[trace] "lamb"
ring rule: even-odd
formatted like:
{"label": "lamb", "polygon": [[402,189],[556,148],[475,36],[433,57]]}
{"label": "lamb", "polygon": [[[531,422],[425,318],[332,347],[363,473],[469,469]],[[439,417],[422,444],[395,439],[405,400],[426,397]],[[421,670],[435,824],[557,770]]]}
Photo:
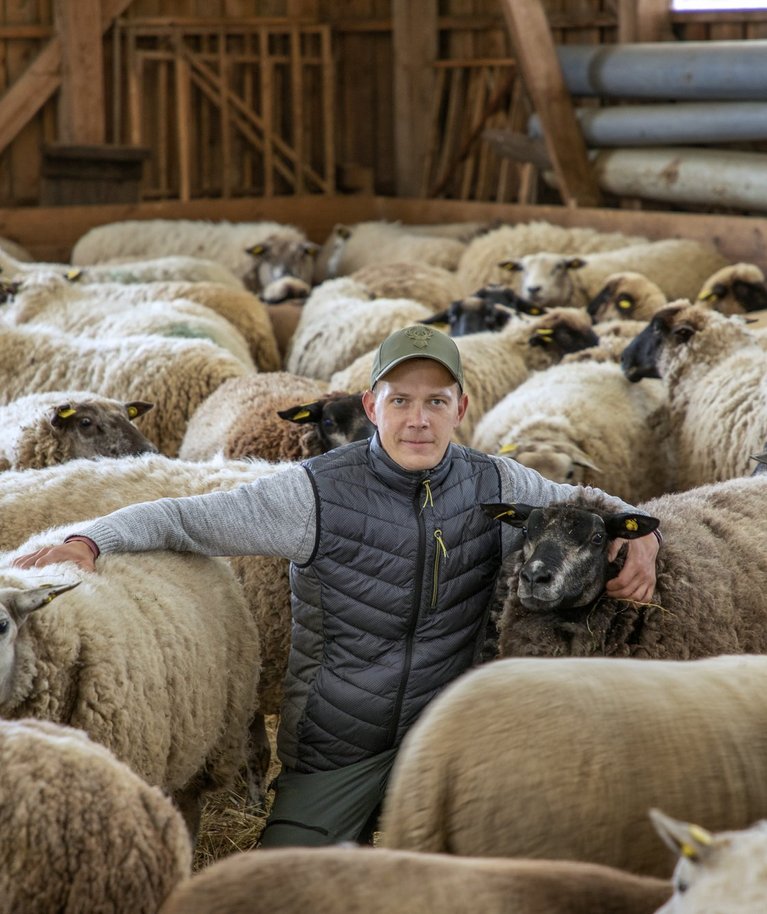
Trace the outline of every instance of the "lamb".
{"label": "lamb", "polygon": [[714,310],[727,314],[743,313],[767,308],[767,287],[764,274],[756,264],[740,262],[723,268],[712,275],[704,282],[697,296],[697,302],[706,304]]}
{"label": "lamb", "polygon": [[673,876],[675,894],[663,907],[659,908],[657,914],[761,914],[767,895],[767,868],[764,861],[767,848],[767,821],[763,820],[747,829],[712,834],[699,825],[679,821],[653,808],[650,813],[654,826],[663,840],[679,857]]}
{"label": "lamb", "polygon": [[[250,371],[256,370],[248,344],[240,332],[226,319],[202,304],[181,299],[170,301],[144,301],[125,308],[126,297],[112,297],[102,293],[99,286],[88,286],[90,294],[81,295],[80,290],[55,273],[29,274],[9,302],[0,311],[5,322],[10,325],[45,324],[65,330],[74,335],[98,338],[109,336],[124,338],[139,335],[152,335],[209,340],[234,355]],[[127,286],[128,293],[134,287]]]}
{"label": "lamb", "polygon": [[57,272],[72,281],[84,284],[106,282],[129,284],[154,281],[171,281],[175,280],[216,282],[236,288],[242,289],[242,283],[230,270],[217,262],[196,257],[175,256],[90,266],[86,268],[74,268],[69,264],[34,262],[29,263],[18,260],[0,251],[0,272],[5,280],[23,279],[26,274],[41,270]]}
{"label": "lamb", "polygon": [[504,225],[475,238],[469,243],[458,266],[457,277],[465,294],[490,282],[504,282],[509,276],[498,266],[501,262],[542,251],[556,252],[563,254],[589,254],[648,242],[646,238],[639,236],[628,236],[622,233],[603,233],[591,228],[565,227],[541,221],[513,225]]}
{"label": "lamb", "polygon": [[587,305],[587,310],[594,323],[625,319],[648,322],[656,312],[668,304],[666,296],[659,286],[640,273],[631,271],[624,271],[611,274],[605,279],[603,287]]}
{"label": "lamb", "polygon": [[[595,345],[598,341],[587,315],[575,309],[555,309],[528,322],[517,322],[508,325],[501,332],[483,332],[457,338],[456,343],[461,353],[465,380],[465,391],[469,396],[469,410],[454,435],[457,442],[468,445],[472,438],[475,425],[483,415],[508,393],[524,381],[532,370],[542,370],[559,361],[563,353],[578,347]],[[336,372],[330,380],[331,387],[348,390],[363,390],[369,385],[370,373],[375,352],[370,351],[354,361],[345,370]]]}
{"label": "lamb", "polygon": [[169,799],[156,787],[151,787],[103,747],[89,739],[81,730],[32,719],[0,722],[0,766],[3,772],[0,794],[0,890],[5,912],[56,912],[72,914],[88,911],[109,914],[155,914],[176,884],[191,872],[191,846],[182,818]]}
{"label": "lamb", "polygon": [[390,780],[383,810],[383,846],[427,853],[582,860],[667,879],[674,864],[650,825],[646,810],[661,803],[675,816],[706,821],[712,829],[744,827],[767,812],[767,782],[763,776],[767,760],[767,708],[759,698],[767,685],[767,657],[740,655],[683,662],[608,658],[513,658],[488,663],[460,677],[428,706],[402,743]]}
{"label": "lamb", "polygon": [[689,298],[697,294],[702,282],[714,271],[726,265],[727,261],[713,249],[694,241],[682,239],[668,239],[589,255],[577,256],[544,251],[519,258],[510,258],[502,262],[502,268],[517,275],[513,286],[524,298],[543,306],[567,305],[586,308],[591,300],[600,292],[609,276],[618,271],[637,271],[660,287],[668,299]]}
{"label": "lamb", "polygon": [[86,389],[101,395],[123,400],[145,399],[155,403],[155,409],[138,419],[139,430],[161,451],[169,456],[176,455],[189,419],[199,404],[222,383],[230,378],[244,376],[248,371],[240,361],[210,342],[150,337],[134,337],[129,340],[73,338],[63,337],[60,332],[43,326],[7,327],[0,326],[0,344],[4,353],[0,366],[0,403],[6,403],[24,394],[69,389]]}
{"label": "lamb", "polygon": [[475,427],[471,446],[487,452],[506,454],[557,482],[594,485],[633,504],[663,494],[674,487],[669,439],[670,433],[666,394],[661,381],[631,386],[616,363],[587,362],[555,365],[543,372],[534,373],[487,412]]}
{"label": "lamb", "polygon": [[437,234],[424,234],[423,230],[410,232],[407,225],[382,221],[369,221],[349,226],[337,224],[323,245],[317,260],[315,282],[322,282],[327,279],[350,274],[370,264],[406,262],[436,266],[455,271],[466,248],[466,243],[456,238]]}
{"label": "lamb", "polygon": [[667,391],[677,464],[677,487],[684,489],[750,473],[749,456],[760,449],[767,436],[764,381],[767,370],[767,353],[737,315],[729,317],[685,301],[677,301],[657,313],[650,323],[623,352],[622,367],[630,382],[660,376]]}
{"label": "lamb", "polygon": [[[760,475],[736,479],[639,503],[638,508],[650,516],[619,514],[604,505],[603,496],[585,490],[569,503],[537,508],[520,505],[486,508],[508,524],[525,531],[519,552],[508,569],[508,587],[500,627],[500,655],[599,655],[683,660],[721,653],[767,653],[767,595],[762,583],[767,573],[767,558],[746,547],[746,541],[758,541],[763,530],[767,536],[767,479]],[[657,583],[652,601],[646,604],[609,598],[604,591],[606,581],[617,574],[620,564],[607,562],[610,540],[634,538],[648,533],[659,522],[665,539],[656,560]]]}
{"label": "lamb", "polygon": [[8,567],[15,556],[58,543],[75,529],[66,526],[39,533],[0,559],[0,718],[35,717],[84,729],[92,739],[107,747],[141,777],[171,794],[195,835],[202,797],[208,792],[229,787],[245,764],[248,727],[257,707],[257,683],[261,662],[258,630],[239,583],[224,560],[169,552],[101,556],[99,574],[85,572],[72,562],[48,566],[44,583],[39,570]]}
{"label": "lamb", "polygon": [[73,264],[89,267],[119,258],[145,259],[150,256],[189,256],[202,257],[220,264],[241,280],[250,272],[253,264],[250,249],[269,240],[273,246],[278,239],[304,244],[307,240],[303,231],[293,226],[272,221],[235,222],[182,219],[153,219],[149,220],[125,220],[94,227],[84,234],[72,248],[71,259]]}
{"label": "lamb", "polygon": [[38,469],[78,458],[117,457],[157,452],[155,446],[131,423],[152,408],[153,404],[142,401],[123,402],[82,391],[55,391],[50,393],[28,395],[0,408],[0,467],[6,470]]}
{"label": "lamb", "polygon": [[375,914],[423,914],[427,912],[462,914],[467,911],[481,911],[485,914],[642,914],[650,914],[671,895],[669,881],[642,877],[595,865],[575,862],[462,858],[375,848],[338,847],[334,848],[296,848],[239,853],[218,862],[179,885],[162,908],[160,914],[246,914],[278,910],[284,914],[336,914],[350,910]]}
{"label": "lamb", "polygon": [[360,285],[372,298],[404,298],[416,301],[435,311],[443,309],[452,301],[461,297],[462,291],[454,272],[443,268],[423,263],[403,262],[372,263],[350,274],[349,279]]}

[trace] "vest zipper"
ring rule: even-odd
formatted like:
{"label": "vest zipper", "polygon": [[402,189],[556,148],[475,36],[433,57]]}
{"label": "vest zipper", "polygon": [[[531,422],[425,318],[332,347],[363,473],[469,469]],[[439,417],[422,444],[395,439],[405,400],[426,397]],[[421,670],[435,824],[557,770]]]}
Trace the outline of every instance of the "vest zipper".
{"label": "vest zipper", "polygon": [[[426,530],[422,512],[425,505],[419,506],[419,495],[417,490],[413,502],[419,526],[419,537],[414,592],[406,641],[406,650],[402,676],[396,699],[389,732],[389,742],[392,747],[395,740],[412,661],[413,640],[417,626],[421,600],[425,559]],[[427,491],[431,496],[427,485]]]}
{"label": "vest zipper", "polygon": [[437,547],[435,551],[431,608],[436,608],[437,604],[440,563],[440,557],[447,559],[448,552],[444,543],[442,530],[437,528],[434,532],[434,537],[437,542]]}

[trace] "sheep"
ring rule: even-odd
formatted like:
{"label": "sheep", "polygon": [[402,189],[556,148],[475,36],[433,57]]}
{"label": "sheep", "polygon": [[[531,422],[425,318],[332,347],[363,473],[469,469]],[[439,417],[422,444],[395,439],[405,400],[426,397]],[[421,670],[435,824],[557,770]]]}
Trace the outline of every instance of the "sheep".
{"label": "sheep", "polygon": [[509,276],[498,266],[503,261],[543,251],[572,254],[585,254],[606,251],[646,242],[646,238],[639,236],[628,236],[622,233],[603,233],[591,228],[567,227],[541,221],[511,225],[503,225],[481,236],[474,238],[468,245],[458,266],[457,277],[465,294],[490,282],[504,282]]}
{"label": "sheep", "polygon": [[127,340],[69,338],[54,329],[41,326],[7,327],[0,325],[0,345],[3,355],[0,365],[0,403],[6,404],[21,395],[66,389],[85,389],[106,396],[124,400],[145,399],[155,403],[155,409],[140,418],[137,424],[143,434],[168,456],[176,456],[188,421],[197,406],[224,381],[247,374],[245,366],[233,356],[210,342],[137,336]]}
{"label": "sheep", "polygon": [[9,238],[0,237],[0,251],[2,251],[19,261],[30,262],[34,260],[31,254],[19,243]]}
{"label": "sheep", "polygon": [[304,239],[297,239],[279,231],[246,248],[252,259],[250,267],[243,277],[245,288],[259,295],[264,302],[277,303],[286,299],[307,294],[312,283],[316,259],[319,251],[319,245]]}
{"label": "sheep", "polygon": [[423,230],[410,232],[407,225],[382,221],[368,221],[349,226],[341,224],[336,225],[320,250],[315,271],[315,282],[350,274],[370,264],[405,262],[437,266],[449,270],[455,270],[466,248],[466,243],[456,238],[437,234],[425,234]]}
{"label": "sheep", "polygon": [[175,280],[215,282],[242,289],[242,282],[228,269],[217,262],[196,257],[174,256],[90,266],[86,268],[74,268],[69,264],[19,261],[0,250],[0,272],[5,280],[23,279],[26,274],[41,270],[57,272],[74,282],[84,284],[106,282],[129,284],[153,281],[171,281]]}
{"label": "sheep", "polygon": [[443,309],[452,301],[461,297],[462,291],[454,272],[443,268],[423,263],[403,262],[372,263],[350,274],[349,279],[362,286],[369,296],[376,298],[404,298],[416,301],[435,311]]}
{"label": "sheep", "polygon": [[585,308],[603,287],[608,277],[617,271],[636,271],[657,284],[669,300],[694,296],[707,276],[728,262],[716,251],[697,242],[683,239],[667,239],[589,255],[577,256],[543,251],[520,258],[507,259],[500,264],[504,270],[517,275],[514,281],[514,288],[532,302],[543,306],[566,305]]}
{"label": "sheep", "polygon": [[157,451],[155,447],[131,422],[152,409],[153,404],[143,401],[124,402],[92,394],[87,391],[55,391],[42,394],[32,394],[0,407],[0,464],[7,470],[38,469],[78,458],[119,457]]}
{"label": "sheep", "polygon": [[[469,444],[476,424],[484,414],[508,393],[524,381],[531,371],[544,369],[557,362],[565,351],[571,351],[578,346],[592,346],[598,342],[587,314],[575,309],[553,309],[545,314],[528,322],[514,322],[498,332],[484,332],[456,338],[456,344],[461,353],[465,380],[465,391],[469,397],[469,410],[453,436],[460,444]],[[335,372],[330,381],[332,388],[350,390],[365,390],[369,385],[370,373],[375,353],[370,351],[354,361],[344,370]]]}
{"label": "sheep", "polygon": [[615,319],[620,320],[627,319],[648,322],[656,312],[668,304],[666,296],[659,286],[640,273],[631,271],[624,271],[611,274],[605,279],[604,284],[594,298],[587,304],[587,310],[594,323],[604,322]]}
{"label": "sheep", "polygon": [[630,914],[652,914],[672,893],[669,881],[630,874],[592,864],[556,861],[461,858],[376,848],[340,847],[332,848],[296,848],[238,853],[218,862],[177,886],[159,914],[246,914],[279,910],[283,914],[336,914],[350,910],[375,914],[423,914],[429,912],[453,914],[479,910],[485,914]]}
{"label": "sheep", "polygon": [[176,884],[190,874],[192,848],[180,814],[158,788],[150,786],[106,749],[89,739],[81,730],[32,719],[14,721],[0,721],[0,765],[3,775],[0,785],[0,892],[4,912],[55,912],[74,914],[89,911],[104,914],[155,914]]}
{"label": "sheep", "polygon": [[673,816],[706,820],[712,828],[741,828],[767,812],[767,709],[761,697],[767,684],[767,656],[730,655],[687,662],[604,658],[520,658],[496,660],[463,675],[430,704],[406,736],[393,768],[383,806],[382,846],[404,850],[472,856],[553,858],[587,861],[663,878],[669,877],[673,863],[648,822],[647,809],[662,804]]}
{"label": "sheep", "polygon": [[[767,652],[767,593],[762,583],[767,575],[767,558],[747,547],[747,542],[760,541],[760,531],[767,533],[767,480],[762,475],[745,477],[641,502],[638,508],[649,516],[619,514],[604,505],[604,496],[584,490],[567,503],[540,508],[520,505],[487,508],[495,517],[525,531],[520,550],[506,570],[509,580],[500,625],[500,655],[588,655],[629,656],[684,660],[719,653]],[[607,560],[610,541],[645,535],[659,520],[664,540],[656,560],[657,583],[652,601],[646,604],[609,598],[604,591],[606,581],[616,574],[621,564]]]}
{"label": "sheep", "polygon": [[657,313],[650,323],[622,353],[622,367],[630,382],[660,376],[667,391],[677,465],[677,487],[684,489],[747,474],[750,455],[759,449],[767,436],[767,418],[763,377],[767,371],[767,354],[739,316],[727,316],[685,301],[676,301]]}
{"label": "sheep", "polygon": [[727,314],[745,313],[756,310],[767,308],[767,288],[763,271],[755,264],[740,262],[722,268],[706,279],[697,295],[697,303],[705,303],[714,310]]}
{"label": "sheep", "polygon": [[[119,258],[145,259],[150,256],[189,256],[202,257],[220,264],[241,280],[251,271],[253,264],[253,248],[268,241],[274,247],[278,241],[295,242],[299,247],[307,241],[303,231],[293,226],[272,221],[237,222],[181,219],[152,219],[148,220],[124,220],[95,227],[86,232],[75,244],[71,253],[71,263],[88,268]],[[268,285],[269,279],[262,273],[262,285]],[[292,257],[295,248],[289,248]],[[280,273],[273,274],[273,278],[278,278]]]}
{"label": "sheep", "polygon": [[55,273],[29,274],[9,302],[0,311],[5,322],[10,325],[45,324],[65,330],[74,335],[100,338],[104,336],[125,337],[140,335],[152,335],[209,340],[230,352],[250,370],[256,370],[248,344],[240,332],[226,319],[202,304],[181,299],[170,301],[144,301],[126,309],[123,299],[102,293],[99,286],[89,286],[89,294],[81,295],[80,290]]}
{"label": "sheep", "polygon": [[656,809],[651,809],[650,814],[653,824],[661,838],[679,856],[673,875],[674,895],[663,907],[659,908],[657,914],[762,914],[767,896],[767,869],[764,862],[767,849],[767,820],[761,820],[747,829],[712,834],[699,825],[677,820]]}
{"label": "sheep", "polygon": [[272,326],[272,330],[276,341],[280,360],[279,368],[285,364],[294,334],[302,315],[305,297],[288,299],[276,304],[269,305],[267,313]]}
{"label": "sheep", "polygon": [[261,663],[258,628],[231,568],[221,559],[167,552],[101,556],[99,574],[87,573],[72,562],[49,565],[43,580],[39,570],[7,567],[15,556],[58,543],[77,528],[64,526],[40,532],[0,559],[0,718],[34,717],[82,728],[149,783],[170,792],[195,835],[203,794],[230,786],[245,763],[249,724],[257,708],[257,683]]}
{"label": "sheep", "polygon": [[610,319],[594,324],[593,328],[598,340],[596,346],[565,353],[562,358],[562,363],[566,364],[583,361],[620,363],[623,351],[630,342],[647,327],[647,322],[639,320],[623,319]]}
{"label": "sheep", "polygon": [[463,336],[487,330],[501,330],[510,320],[524,315],[538,316],[544,313],[544,309],[527,302],[507,287],[491,284],[462,299],[452,301],[448,308],[421,321],[424,324],[443,324],[447,326],[450,335],[454,337]]}
{"label": "sheep", "polygon": [[581,364],[561,364],[533,374],[487,412],[476,425],[471,447],[490,453],[506,454],[557,482],[594,485],[633,504],[664,493],[673,488],[668,411],[665,391],[660,381],[631,386],[616,363],[585,362]]}
{"label": "sheep", "polygon": [[[327,385],[323,382],[286,372],[274,372],[267,374],[233,378],[225,382],[200,405],[189,421],[179,452],[179,458],[192,461],[206,460],[222,450],[233,426],[238,423],[242,416],[258,410],[265,397],[279,396],[283,398],[275,409],[282,408],[295,403],[302,399],[317,399],[327,393]],[[288,423],[272,421],[271,425],[279,429],[288,427]]]}

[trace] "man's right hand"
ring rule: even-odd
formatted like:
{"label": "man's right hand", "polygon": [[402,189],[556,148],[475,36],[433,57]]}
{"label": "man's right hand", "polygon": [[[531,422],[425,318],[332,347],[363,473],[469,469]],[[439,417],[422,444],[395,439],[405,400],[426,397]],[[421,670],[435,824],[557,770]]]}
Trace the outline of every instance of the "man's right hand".
{"label": "man's right hand", "polygon": [[42,567],[52,563],[72,561],[86,571],[95,572],[95,557],[91,548],[83,540],[73,540],[56,546],[44,547],[34,552],[17,557],[12,563],[13,567],[25,568]]}

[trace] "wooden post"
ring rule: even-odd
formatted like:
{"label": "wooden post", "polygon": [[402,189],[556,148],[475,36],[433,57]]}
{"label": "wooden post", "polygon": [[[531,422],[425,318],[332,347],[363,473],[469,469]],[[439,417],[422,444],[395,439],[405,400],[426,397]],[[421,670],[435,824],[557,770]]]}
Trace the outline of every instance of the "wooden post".
{"label": "wooden post", "polygon": [[540,0],[500,0],[510,33],[516,59],[534,107],[540,118],[548,154],[553,166],[562,200],[568,206],[598,206],[601,202],[601,196],[589,164],[584,140],[575,116],[570,95],[566,87],[546,18]]}
{"label": "wooden post", "polygon": [[60,142],[73,145],[104,145],[106,133],[105,126],[104,80],[100,0],[54,0],[55,23],[61,43],[61,84],[58,107],[58,137]]}
{"label": "wooden post", "polygon": [[672,36],[670,25],[670,0],[618,0],[618,40],[621,43],[668,41]]}
{"label": "wooden post", "polygon": [[191,200],[191,94],[189,65],[182,53],[180,37],[175,43],[174,52],[174,66],[176,97],[176,119],[178,150],[179,188],[179,200],[184,201]]}
{"label": "wooden post", "polygon": [[420,191],[425,162],[428,152],[432,100],[435,86],[434,64],[437,51],[437,0],[419,0],[418,4],[410,0],[392,0],[394,73],[395,170],[397,194],[404,196],[417,196]]}

